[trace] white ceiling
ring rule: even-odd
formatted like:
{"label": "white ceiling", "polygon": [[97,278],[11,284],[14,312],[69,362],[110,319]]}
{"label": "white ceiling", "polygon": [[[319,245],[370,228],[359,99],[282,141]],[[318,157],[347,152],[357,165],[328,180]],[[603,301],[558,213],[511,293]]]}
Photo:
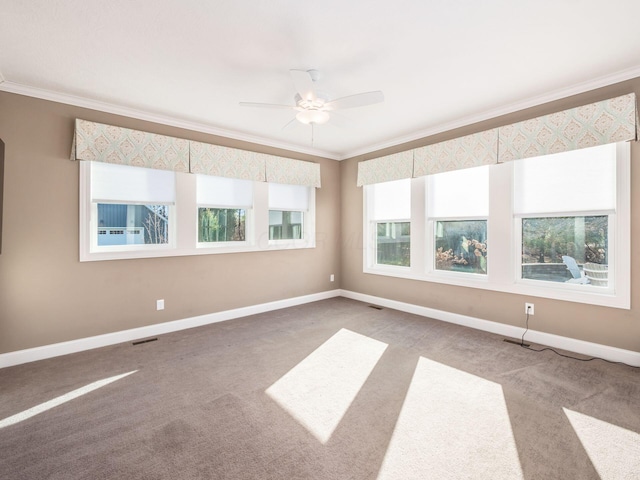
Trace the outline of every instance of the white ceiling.
{"label": "white ceiling", "polygon": [[[535,104],[640,75],[640,1],[636,0],[351,0],[0,0],[0,83],[0,90],[50,98],[237,138],[338,159],[354,156]],[[292,111],[239,107],[238,101],[293,104],[294,91],[288,69],[318,69],[322,75],[317,84],[333,98],[374,90],[384,91],[385,103],[345,111],[341,117],[315,128],[312,142],[311,127],[295,123],[294,128],[282,129],[293,117]]]}

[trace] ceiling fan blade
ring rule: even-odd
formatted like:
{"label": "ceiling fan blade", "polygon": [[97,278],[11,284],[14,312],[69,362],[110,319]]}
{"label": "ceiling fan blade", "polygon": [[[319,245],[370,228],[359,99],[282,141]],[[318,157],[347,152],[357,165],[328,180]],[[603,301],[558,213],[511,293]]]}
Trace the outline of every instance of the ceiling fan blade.
{"label": "ceiling fan blade", "polygon": [[327,125],[330,125],[339,129],[343,129],[353,127],[354,123],[353,119],[347,116],[342,113],[334,111],[331,111],[331,118]]}
{"label": "ceiling fan blade", "polygon": [[317,97],[313,80],[309,72],[302,70],[296,70],[292,69],[290,72],[294,86],[297,92],[303,100],[315,101]]}
{"label": "ceiling fan blade", "polygon": [[296,117],[295,117],[292,119],[282,127],[282,131],[286,131],[291,129],[298,123]]}
{"label": "ceiling fan blade", "polygon": [[373,91],[371,92],[367,92],[344,97],[328,102],[324,105],[325,109],[330,110],[344,109],[365,106],[382,102],[384,101],[384,96],[382,91]]}
{"label": "ceiling fan blade", "polygon": [[297,109],[297,107],[295,106],[290,105],[272,104],[265,103],[243,102],[239,102],[239,105],[245,107],[271,108],[286,109]]}

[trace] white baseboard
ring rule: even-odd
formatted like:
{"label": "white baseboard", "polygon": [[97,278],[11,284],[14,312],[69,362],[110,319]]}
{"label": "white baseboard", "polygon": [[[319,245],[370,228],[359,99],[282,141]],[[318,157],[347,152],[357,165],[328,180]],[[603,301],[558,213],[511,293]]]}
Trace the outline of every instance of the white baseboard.
{"label": "white baseboard", "polygon": [[[331,298],[339,296],[464,326],[512,338],[521,338],[524,328],[514,326],[388,299],[346,290],[333,290],[297,297],[194,317],[90,337],[7,353],[0,355],[0,368],[7,367],[82,351],[135,340],[261,313]],[[528,330],[526,337],[526,341],[635,366],[640,366],[640,353],[533,330]]]}
{"label": "white baseboard", "polygon": [[340,290],[333,290],[323,292],[245,307],[193,317],[116,332],[64,342],[39,347],[0,354],[0,368],[2,368],[106,346],[135,340],[191,328],[224,321],[294,306],[340,296]]}
{"label": "white baseboard", "polygon": [[[512,338],[520,339],[525,331],[524,328],[444,311],[369,295],[346,290],[341,290],[340,296],[380,306],[381,306],[464,326],[485,331]],[[589,356],[602,358],[614,362],[620,362],[634,366],[640,366],[640,353],[632,351],[537,331],[529,329],[524,340],[529,342],[561,349]]]}

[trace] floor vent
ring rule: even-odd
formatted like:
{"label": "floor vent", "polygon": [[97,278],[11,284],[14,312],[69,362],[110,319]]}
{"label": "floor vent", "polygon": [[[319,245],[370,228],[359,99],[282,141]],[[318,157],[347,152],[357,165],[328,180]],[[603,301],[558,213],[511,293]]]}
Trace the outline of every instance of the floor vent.
{"label": "floor vent", "polygon": [[157,338],[152,338],[150,339],[142,340],[134,342],[133,343],[134,346],[155,341],[157,341]]}
{"label": "floor vent", "polygon": [[378,310],[382,310],[383,308],[384,307],[373,305],[369,305],[369,308],[372,308]]}

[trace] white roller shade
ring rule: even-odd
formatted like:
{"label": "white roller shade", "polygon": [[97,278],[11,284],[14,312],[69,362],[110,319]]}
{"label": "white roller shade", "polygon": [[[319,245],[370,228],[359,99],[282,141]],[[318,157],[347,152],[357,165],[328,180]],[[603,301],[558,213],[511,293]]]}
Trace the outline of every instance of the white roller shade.
{"label": "white roller shade", "polygon": [[203,175],[196,175],[197,191],[197,203],[200,205],[206,205],[222,207],[240,207],[251,208],[253,204],[253,181]]}
{"label": "white roller shade", "polygon": [[305,211],[309,209],[309,187],[298,185],[281,184],[273,183],[269,183],[269,209],[274,210],[303,210]]}
{"label": "white roller shade", "polygon": [[514,162],[514,205],[516,214],[578,212],[601,211],[614,211],[616,203],[616,172],[615,168],[616,156],[616,144],[606,145],[528,159]]}
{"label": "white roller shade", "polygon": [[175,175],[173,171],[144,168],[97,162],[91,162],[91,199],[95,202],[112,202],[154,204],[173,204],[175,200]]}
{"label": "white roller shade", "polygon": [[428,185],[427,210],[429,217],[449,218],[462,217],[486,217],[489,213],[489,166],[470,168],[427,176]]}
{"label": "white roller shade", "polygon": [[386,220],[409,219],[411,215],[411,179],[404,179],[393,181],[373,184],[367,187],[373,195],[373,210],[370,217],[374,220]]}

